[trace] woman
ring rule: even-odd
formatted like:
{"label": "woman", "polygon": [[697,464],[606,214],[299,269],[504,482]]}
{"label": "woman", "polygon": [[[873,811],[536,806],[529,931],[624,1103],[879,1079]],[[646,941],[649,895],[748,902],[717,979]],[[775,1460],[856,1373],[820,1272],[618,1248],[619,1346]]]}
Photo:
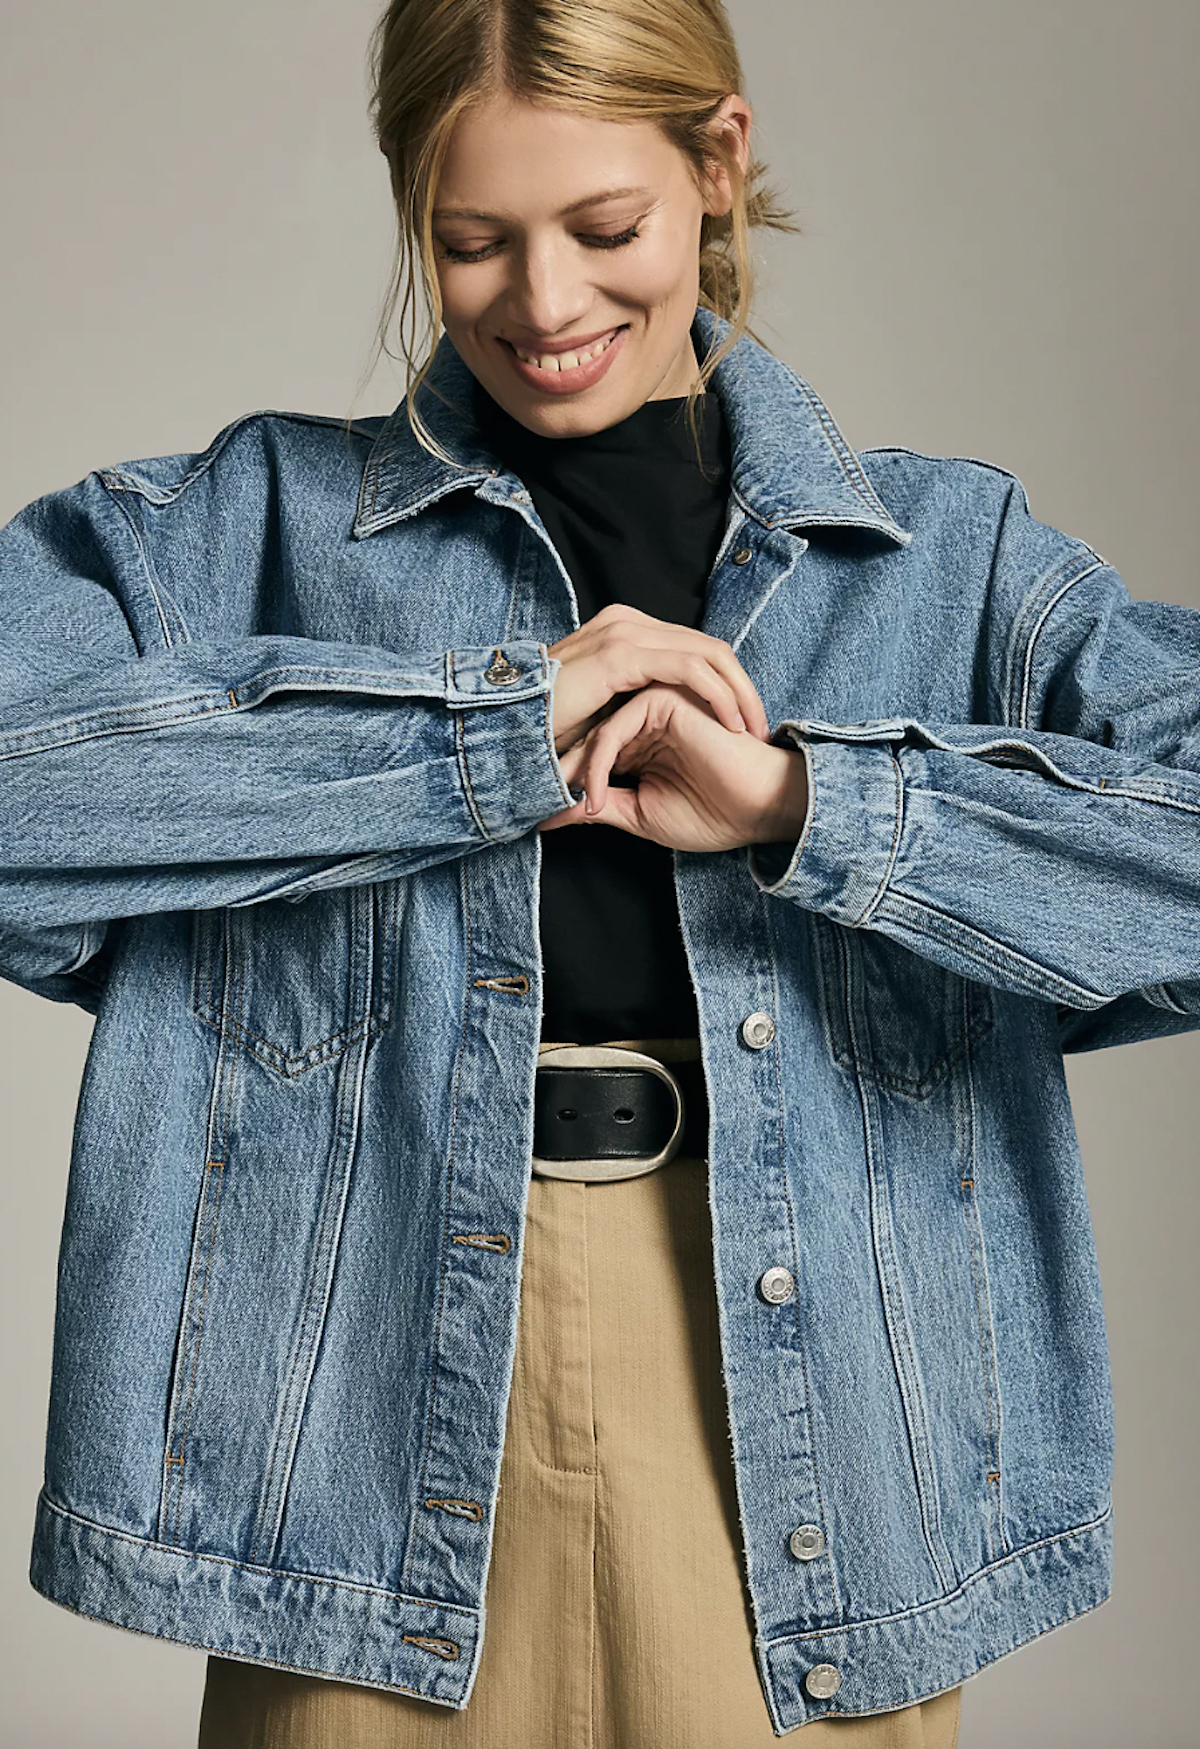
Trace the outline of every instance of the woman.
{"label": "woman", "polygon": [[1199,614],[1134,601],[1091,548],[1038,523],[1003,470],[886,450],[856,457],[813,392],[748,333],[750,227],[786,221],[756,181],[738,56],[714,0],[406,1],[380,23],[376,115],[402,222],[445,336],[389,421],[250,415],[197,455],[125,464],[29,507],[4,530],[4,975],[96,1013],[64,1230],[47,1463],[30,1572],[43,1594],[83,1613],[210,1651],[201,1744],[763,1744],[798,1727],[860,1746],[954,1744],[965,1678],[1108,1595],[1112,1426],[1099,1287],[1061,1053],[1200,1025]]}

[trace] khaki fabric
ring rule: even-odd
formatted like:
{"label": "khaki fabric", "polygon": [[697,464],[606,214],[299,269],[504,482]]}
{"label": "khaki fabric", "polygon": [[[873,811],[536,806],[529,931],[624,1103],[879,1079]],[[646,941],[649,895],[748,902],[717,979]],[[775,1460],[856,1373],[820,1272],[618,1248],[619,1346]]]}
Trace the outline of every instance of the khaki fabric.
{"label": "khaki fabric", "polygon": [[[463,1711],[411,1696],[212,1656],[208,1662],[198,1749],[626,1749],[768,1749],[777,1744],[755,1665],[720,1354],[705,1160],[680,1156],[648,1174],[607,1184],[531,1177],[515,1367],[498,1496],[484,1644],[473,1690]],[[867,1717],[819,1719],[798,1728],[808,1749],[956,1749],[962,1688],[956,1687],[920,1704]],[[667,1061],[681,1054],[669,1041],[625,1041]]]}

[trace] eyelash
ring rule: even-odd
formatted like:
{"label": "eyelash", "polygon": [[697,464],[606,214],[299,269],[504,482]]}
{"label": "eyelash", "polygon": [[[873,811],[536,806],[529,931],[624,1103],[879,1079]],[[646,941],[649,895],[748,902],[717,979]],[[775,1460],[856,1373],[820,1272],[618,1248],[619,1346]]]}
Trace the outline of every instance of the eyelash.
{"label": "eyelash", "polygon": [[[637,226],[632,226],[628,230],[612,236],[604,237],[579,238],[587,247],[606,248],[614,248],[628,245],[639,237],[640,232]],[[476,262],[486,258],[489,252],[496,245],[488,245],[479,250],[471,251],[457,250],[448,245],[442,244],[443,257],[453,263],[465,263]]]}

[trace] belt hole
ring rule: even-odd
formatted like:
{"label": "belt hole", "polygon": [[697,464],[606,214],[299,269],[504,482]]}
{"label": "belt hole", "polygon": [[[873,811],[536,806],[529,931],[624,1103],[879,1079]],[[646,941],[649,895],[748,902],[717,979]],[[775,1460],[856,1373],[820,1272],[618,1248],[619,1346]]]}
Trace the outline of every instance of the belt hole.
{"label": "belt hole", "polygon": [[631,1108],[625,1107],[615,1108],[614,1115],[618,1122],[625,1123],[632,1122],[636,1114]]}

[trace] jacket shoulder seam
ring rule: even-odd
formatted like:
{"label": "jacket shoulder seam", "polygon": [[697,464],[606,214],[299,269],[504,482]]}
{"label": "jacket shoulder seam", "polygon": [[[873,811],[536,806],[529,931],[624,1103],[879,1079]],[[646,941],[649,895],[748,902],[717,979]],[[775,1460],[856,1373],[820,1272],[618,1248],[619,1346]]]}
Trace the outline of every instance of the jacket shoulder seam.
{"label": "jacket shoulder seam", "polygon": [[955,454],[938,454],[918,450],[908,446],[895,444],[871,446],[858,452],[864,458],[871,456],[902,455],[933,463],[956,463],[988,471],[1019,487],[1027,509],[1029,508],[1028,495],[1023,482],[1014,471],[1000,464],[975,456]]}
{"label": "jacket shoulder seam", "polygon": [[[253,424],[272,420],[347,431],[347,423],[331,416],[265,409],[241,415],[222,429],[203,452],[197,455],[191,467],[173,484],[160,486],[139,475],[131,464],[122,464],[97,470],[98,477],[111,491],[132,493],[157,506],[165,506],[173,502],[208,472],[234,436]],[[356,422],[350,422],[349,433],[370,440],[373,435]]]}

